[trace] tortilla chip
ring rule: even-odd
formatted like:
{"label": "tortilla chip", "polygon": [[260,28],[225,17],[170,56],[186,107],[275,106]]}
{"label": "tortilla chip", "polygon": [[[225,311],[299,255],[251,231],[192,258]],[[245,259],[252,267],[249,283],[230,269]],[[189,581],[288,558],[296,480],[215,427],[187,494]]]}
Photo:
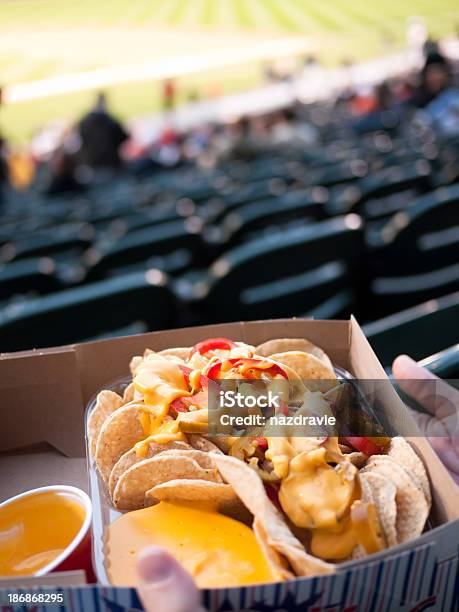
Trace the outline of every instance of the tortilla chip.
{"label": "tortilla chip", "polygon": [[297,576],[311,576],[331,573],[336,570],[336,566],[321,560],[306,553],[303,546],[290,530],[284,518],[271,502],[267,496],[261,479],[255,471],[240,460],[223,455],[215,454],[213,457],[218,469],[223,477],[232,487],[241,500],[261,526],[262,530],[266,536],[266,544],[280,554],[287,558]]}
{"label": "tortilla chip", "polygon": [[396,546],[398,543],[396,525],[397,512],[396,497],[396,486],[387,478],[377,473],[368,472],[359,474],[359,480],[362,491],[362,499],[374,504],[388,547]]}
{"label": "tortilla chip", "polygon": [[360,469],[366,464],[368,457],[364,453],[355,451],[356,452],[352,452],[345,454],[345,458],[352,464],[357,468]]}
{"label": "tortilla chip", "polygon": [[104,423],[109,416],[123,405],[124,401],[118,394],[108,390],[103,390],[97,395],[96,404],[88,419],[87,428],[90,450],[92,457],[95,457],[97,441],[100,431]]}
{"label": "tortilla chip", "polygon": [[167,357],[173,357],[177,358],[183,362],[186,362],[191,351],[191,347],[178,347],[172,348],[162,350],[157,353],[161,355]]}
{"label": "tortilla chip", "polygon": [[395,461],[404,467],[416,480],[419,484],[426,498],[428,505],[431,506],[431,493],[429,480],[424,465],[409,443],[402,437],[394,437],[391,440],[388,452],[388,456],[392,457]]}
{"label": "tortilla chip", "polygon": [[131,374],[134,377],[138,368],[142,362],[144,357],[140,356],[133,356],[131,360],[129,366]]}
{"label": "tortilla chip", "polygon": [[[182,479],[206,480],[214,482],[222,482],[218,472],[215,468],[203,468],[196,459],[184,455],[184,453],[197,453],[201,451],[185,451],[181,454],[174,454],[179,451],[169,450],[135,464],[126,470],[119,479],[113,494],[113,504],[117,509],[126,510],[133,510],[145,507],[145,493],[157,485],[171,480]],[[211,458],[209,454],[202,453],[210,462]]]}
{"label": "tortilla chip", "polygon": [[[336,386],[336,375],[333,369],[326,366],[315,356],[301,351],[291,351],[287,352],[274,354],[269,358],[292,369],[298,376],[306,387],[311,390],[319,390],[324,393]],[[317,379],[321,383],[314,383]]]}
{"label": "tortilla chip", "polygon": [[364,473],[376,473],[386,478],[394,484],[396,488],[396,493],[395,497],[397,508],[396,528],[397,532],[397,542],[403,543],[411,540],[419,536],[423,531],[429,512],[429,506],[422,490],[417,484],[410,474],[398,463],[393,458],[386,455],[375,455],[369,459],[366,466],[362,471]]}
{"label": "tortilla chip", "polygon": [[250,526],[252,522],[252,516],[235,493],[230,485],[220,482],[215,482],[202,480],[186,479],[176,479],[157,485],[145,493],[145,506],[153,505],[161,501],[168,501],[177,503],[196,502],[204,502],[212,506],[219,512]]}
{"label": "tortilla chip", "polygon": [[[192,448],[186,449],[182,449],[171,449],[168,453],[168,457],[183,457],[186,459],[192,459],[196,461],[201,468],[208,469],[216,469],[213,459],[210,454],[203,451]],[[222,479],[217,471],[216,478],[216,482],[222,482]]]}
{"label": "tortilla chip", "polygon": [[355,560],[363,558],[367,556],[367,554],[364,548],[359,543],[353,550],[350,559]]}
{"label": "tortilla chip", "polygon": [[111,471],[108,484],[110,496],[112,496],[117,483],[122,474],[133,465],[145,459],[150,458],[164,451],[173,450],[186,450],[191,449],[191,446],[185,442],[181,441],[171,441],[165,444],[161,444],[151,441],[148,445],[146,453],[139,456],[135,448],[131,448],[119,458]]}
{"label": "tortilla chip", "polygon": [[155,503],[159,501],[182,502],[200,502],[205,501],[211,503],[215,503],[218,507],[222,504],[229,503],[236,503],[239,499],[230,485],[222,483],[199,479],[186,479],[180,478],[161,483],[153,487],[146,492],[146,500]]}
{"label": "tortilla chip", "polygon": [[145,438],[146,436],[139,417],[144,411],[146,407],[142,404],[129,403],[123,406],[110,415],[104,423],[98,436],[95,455],[96,464],[103,479],[106,483],[114,466],[121,456],[138,442]]}
{"label": "tortilla chip", "polygon": [[[307,390],[301,378],[297,372],[291,367],[287,364],[280,365],[287,375],[289,383],[290,389],[290,400],[297,401],[301,399]],[[270,362],[275,363],[278,365],[281,364],[270,357],[265,359]]]}
{"label": "tortilla chip", "polygon": [[286,580],[294,578],[294,574],[289,570],[287,561],[272,547],[267,544],[268,538],[262,524],[259,519],[255,518],[252,526],[255,536],[262,551],[274,575],[276,576],[277,580]]}
{"label": "tortilla chip", "polygon": [[135,387],[132,381],[124,390],[123,397],[123,403],[125,404],[134,401],[135,397]]}
{"label": "tortilla chip", "polygon": [[220,453],[222,452],[219,447],[206,437],[196,434],[189,434],[188,439],[192,447],[198,450],[205,452],[213,452]]}
{"label": "tortilla chip", "polygon": [[333,367],[331,361],[326,353],[322,349],[306,339],[300,338],[287,338],[283,339],[273,339],[265,342],[259,345],[255,348],[256,355],[268,357],[275,354],[294,351],[298,351],[308,353],[319,359],[328,369],[333,370]]}

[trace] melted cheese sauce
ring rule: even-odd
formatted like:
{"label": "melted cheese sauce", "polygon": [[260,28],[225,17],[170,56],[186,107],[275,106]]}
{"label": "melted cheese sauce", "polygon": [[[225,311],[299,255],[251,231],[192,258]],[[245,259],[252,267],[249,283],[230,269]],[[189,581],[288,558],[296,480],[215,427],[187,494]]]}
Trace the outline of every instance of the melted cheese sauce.
{"label": "melted cheese sauce", "polygon": [[139,416],[141,425],[144,433],[145,438],[139,442],[134,447],[138,457],[145,457],[148,451],[149,443],[154,442],[160,444],[166,444],[171,441],[186,441],[186,436],[179,430],[179,426],[177,421],[168,416],[158,416],[156,412],[146,407]]}
{"label": "melted cheese sauce", "polygon": [[284,510],[297,527],[312,528],[337,528],[338,522],[350,505],[355,482],[346,480],[343,470],[332,468],[325,460],[326,448],[321,448],[308,453],[304,452],[296,456],[290,463],[289,475],[282,482],[279,495],[280,502]]}
{"label": "melted cheese sauce", "polygon": [[359,544],[359,540],[354,530],[349,515],[334,528],[328,529],[315,529],[311,531],[311,552],[322,559],[339,561],[348,558],[352,553],[355,547]]}
{"label": "melted cheese sauce", "polygon": [[171,441],[186,441],[185,435],[179,431],[177,422],[168,416],[169,404],[178,397],[187,397],[191,395],[185,377],[177,364],[154,353],[146,358],[137,371],[133,381],[136,390],[143,395],[146,406],[140,417],[141,424],[145,438],[134,446],[138,457],[146,456],[150,442],[161,443],[165,444]]}
{"label": "melted cheese sauce", "polygon": [[59,493],[50,491],[29,496],[18,500],[0,509],[0,576],[9,576],[32,575],[50,563],[62,553],[77,535],[84,521],[85,513],[81,505],[69,494]]}
{"label": "melted cheese sauce", "polygon": [[272,462],[275,474],[281,479],[279,498],[282,508],[291,521],[298,527],[311,529],[311,551],[317,556],[324,559],[338,560],[348,558],[359,541],[349,517],[350,506],[359,494],[355,479],[348,479],[346,472],[339,467],[333,468],[327,461],[340,461],[343,456],[338,444],[338,438],[330,437],[323,443],[319,438],[297,437],[272,437],[267,439],[269,447],[265,457]]}
{"label": "melted cheese sauce", "polygon": [[108,561],[108,572],[111,582],[117,586],[132,586],[136,585],[135,561],[137,553],[148,545],[154,544],[166,548],[191,573],[200,588],[236,586],[276,581],[277,577],[273,573],[261,551],[252,530],[242,523],[221,514],[203,505],[187,504],[180,505],[167,502],[161,502],[155,506],[125,514],[109,526],[106,544],[106,554]]}
{"label": "melted cheese sauce", "polygon": [[154,354],[146,358],[137,370],[133,381],[136,390],[142,394],[146,405],[153,406],[157,412],[159,416],[166,416],[170,403],[176,398],[191,395],[184,376],[177,364],[161,356]]}

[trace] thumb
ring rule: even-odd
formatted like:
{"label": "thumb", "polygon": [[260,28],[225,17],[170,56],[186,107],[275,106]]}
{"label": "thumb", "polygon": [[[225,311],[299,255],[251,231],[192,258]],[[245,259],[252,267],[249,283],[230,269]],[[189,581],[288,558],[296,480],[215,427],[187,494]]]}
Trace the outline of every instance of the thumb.
{"label": "thumb", "polygon": [[138,593],[146,612],[202,612],[199,592],[192,578],[178,562],[167,551],[155,546],[151,546],[140,552],[137,560],[138,586]]}

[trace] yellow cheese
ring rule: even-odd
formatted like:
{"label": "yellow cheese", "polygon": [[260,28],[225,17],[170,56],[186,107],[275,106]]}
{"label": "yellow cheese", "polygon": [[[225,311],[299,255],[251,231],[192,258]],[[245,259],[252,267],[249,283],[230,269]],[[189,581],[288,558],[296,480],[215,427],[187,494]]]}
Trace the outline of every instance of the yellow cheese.
{"label": "yellow cheese", "polygon": [[219,513],[209,506],[194,504],[175,504],[167,502],[161,502],[155,506],[125,514],[109,526],[106,545],[108,561],[108,571],[111,582],[117,586],[136,586],[135,558],[138,552],[147,546],[153,544],[166,548],[190,573],[200,588],[228,587],[277,581],[278,577],[271,570],[261,550],[251,529],[244,524]]}
{"label": "yellow cheese", "polygon": [[0,576],[9,576],[30,575],[34,574],[57,558],[73,540],[80,530],[84,520],[84,509],[71,495],[50,491],[21,498],[0,509]]}

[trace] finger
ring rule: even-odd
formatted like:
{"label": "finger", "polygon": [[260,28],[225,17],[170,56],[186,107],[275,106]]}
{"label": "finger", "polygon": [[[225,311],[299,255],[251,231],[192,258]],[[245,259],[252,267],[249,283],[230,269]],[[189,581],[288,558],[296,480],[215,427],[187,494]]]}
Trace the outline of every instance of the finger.
{"label": "finger", "polygon": [[148,612],[197,612],[201,611],[199,592],[192,578],[178,562],[166,550],[153,546],[141,551],[137,560],[137,571],[139,579],[138,592],[144,608]]}
{"label": "finger", "polygon": [[429,441],[436,453],[452,476],[459,476],[459,450],[457,446],[457,441],[442,437],[428,437]]}
{"label": "finger", "polygon": [[418,427],[425,437],[449,437],[449,431],[447,430],[444,422],[426,413],[419,412],[408,407],[409,412],[416,423]]}
{"label": "finger", "polygon": [[443,421],[439,421],[434,417],[409,409],[412,416],[416,422],[419,428],[426,437],[434,450],[456,483],[459,484],[459,437],[451,437]]}
{"label": "finger", "polygon": [[453,416],[457,414],[459,405],[459,392],[455,389],[418,364],[407,355],[400,355],[393,361],[392,370],[394,375],[401,389],[406,393],[412,397],[428,411],[439,419]]}

